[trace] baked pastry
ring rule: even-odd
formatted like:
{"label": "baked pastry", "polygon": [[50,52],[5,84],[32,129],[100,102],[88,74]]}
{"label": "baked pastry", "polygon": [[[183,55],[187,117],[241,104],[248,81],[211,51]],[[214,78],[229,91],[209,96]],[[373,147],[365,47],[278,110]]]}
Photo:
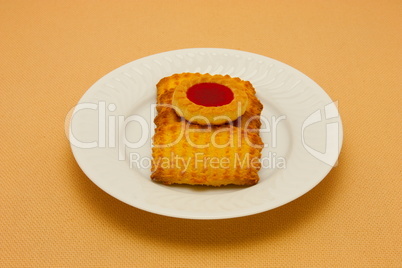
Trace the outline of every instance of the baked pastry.
{"label": "baked pastry", "polygon": [[[262,105],[255,95],[255,91],[250,82],[228,76],[224,79],[234,79],[239,88],[247,97],[247,104],[242,115],[235,120],[219,125],[215,124],[205,125],[186,120],[178,111],[177,107],[172,106],[174,94],[179,85],[185,85],[184,81],[193,81],[197,79],[202,83],[204,76],[210,79],[210,75],[183,73],[162,78],[157,85],[157,115],[154,120],[156,126],[153,141],[152,154],[153,158],[151,180],[165,184],[180,184],[221,186],[230,184],[237,185],[255,185],[259,180],[258,172],[261,167],[260,160],[263,144],[259,135],[260,121],[260,114],[262,110]],[[210,116],[227,115],[224,113],[218,113]],[[221,106],[210,106],[215,109]]]}
{"label": "baked pastry", "polygon": [[204,125],[218,125],[235,120],[242,115],[243,115],[248,105],[248,96],[244,89],[244,85],[239,78],[231,78],[230,76],[203,74],[192,74],[186,79],[181,80],[174,90],[172,103],[177,113],[182,116],[187,120],[193,123]]}

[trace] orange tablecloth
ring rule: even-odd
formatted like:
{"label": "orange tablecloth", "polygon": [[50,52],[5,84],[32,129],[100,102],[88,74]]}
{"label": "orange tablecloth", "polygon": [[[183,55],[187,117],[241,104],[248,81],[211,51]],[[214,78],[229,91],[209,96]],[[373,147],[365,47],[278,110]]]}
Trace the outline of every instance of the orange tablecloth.
{"label": "orange tablecloth", "polygon": [[[0,75],[1,127],[0,182],[0,266],[5,267],[257,267],[299,266],[312,267],[401,267],[401,118],[401,16],[402,6],[400,1],[85,1],[2,1],[0,5]],[[188,47],[217,47],[243,50],[275,58],[302,71],[323,87],[333,100],[339,101],[339,109],[343,120],[345,138],[338,166],[312,191],[285,206],[260,214],[241,218],[213,221],[185,220],[155,215],[126,205],[103,192],[86,177],[75,162],[64,132],[64,121],[67,113],[94,82],[110,71],[126,63],[151,54]]]}

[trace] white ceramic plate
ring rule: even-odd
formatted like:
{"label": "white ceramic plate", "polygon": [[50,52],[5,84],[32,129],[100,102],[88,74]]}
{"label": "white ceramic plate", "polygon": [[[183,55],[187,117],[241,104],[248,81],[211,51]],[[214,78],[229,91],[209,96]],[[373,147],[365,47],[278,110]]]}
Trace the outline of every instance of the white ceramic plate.
{"label": "white ceramic plate", "polygon": [[[236,50],[209,48],[192,48],[161,53],[137,60],[120,67],[101,78],[83,96],[76,107],[70,125],[70,141],[73,153],[78,163],[87,176],[99,187],[109,194],[126,203],[143,210],[167,216],[194,219],[218,219],[244,216],[263,212],[285,204],[301,196],[310,190],[322,180],[336,163],[340,150],[343,136],[341,121],[336,106],[325,92],[314,81],[288,65],[264,56]],[[249,187],[223,187],[217,188],[194,186],[166,186],[150,181],[151,142],[154,126],[152,122],[155,115],[154,106],[156,95],[155,85],[161,78],[182,72],[195,72],[215,74],[224,74],[250,81],[254,86],[263,105],[261,137],[267,145],[262,154],[262,168],[259,173],[261,180],[257,185]]]}

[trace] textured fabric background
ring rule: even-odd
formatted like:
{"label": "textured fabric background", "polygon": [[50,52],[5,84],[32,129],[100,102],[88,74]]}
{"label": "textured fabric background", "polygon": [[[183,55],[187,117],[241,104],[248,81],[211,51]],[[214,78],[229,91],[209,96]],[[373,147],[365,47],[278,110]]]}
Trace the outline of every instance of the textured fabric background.
{"label": "textured fabric background", "polygon": [[[28,1],[0,0],[0,139],[0,267],[297,267],[402,267],[401,232],[401,63],[402,1],[288,1]],[[333,100],[337,100],[344,125],[345,137],[339,164],[317,187],[297,200],[271,211],[248,217],[216,221],[199,221],[170,218],[151,214],[123,204],[96,187],[82,172],[75,161],[64,133],[64,120],[68,112],[91,85],[108,72],[130,61],[156,53],[190,47],[216,47],[237,49],[265,55],[286,63],[300,70],[321,85]]]}

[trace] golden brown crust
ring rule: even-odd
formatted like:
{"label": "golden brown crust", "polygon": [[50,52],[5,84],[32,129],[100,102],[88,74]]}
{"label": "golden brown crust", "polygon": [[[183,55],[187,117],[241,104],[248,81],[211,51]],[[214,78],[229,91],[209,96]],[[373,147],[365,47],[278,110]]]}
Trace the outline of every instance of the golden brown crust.
{"label": "golden brown crust", "polygon": [[[259,178],[257,173],[261,166],[259,161],[261,153],[260,152],[263,144],[258,134],[250,132],[246,132],[239,128],[221,128],[219,131],[213,130],[206,132],[182,132],[181,125],[162,126],[154,137],[153,160],[151,179],[161,182],[165,184],[174,184],[172,183],[197,185],[198,184],[216,186],[232,184],[241,185],[252,185],[257,183]],[[187,134],[189,138],[184,138]],[[201,131],[204,129],[197,129]]]}
{"label": "golden brown crust", "polygon": [[[238,78],[233,78],[228,75],[215,75],[194,73],[186,74],[186,79],[181,80],[176,86],[173,94],[172,103],[177,113],[190,122],[205,125],[218,125],[233,121],[245,113],[248,103],[248,96],[245,90],[244,81]],[[225,105],[214,107],[208,107],[196,104],[187,97],[187,93],[188,89],[195,85],[201,83],[214,83],[226,86],[233,92],[234,97],[232,101]]]}
{"label": "golden brown crust", "polygon": [[151,179],[165,184],[182,184],[220,186],[229,184],[240,185],[254,185],[259,181],[258,171],[261,166],[259,161],[263,144],[259,135],[261,104],[255,95],[255,90],[249,82],[242,81],[250,103],[247,107],[244,114],[231,124],[227,124],[212,126],[207,126],[196,124],[191,124],[176,114],[175,110],[171,107],[174,90],[179,83],[193,74],[183,73],[161,79],[157,86],[157,103],[160,104],[157,108],[158,113],[154,120],[156,127],[153,142],[152,154],[153,158]]}

